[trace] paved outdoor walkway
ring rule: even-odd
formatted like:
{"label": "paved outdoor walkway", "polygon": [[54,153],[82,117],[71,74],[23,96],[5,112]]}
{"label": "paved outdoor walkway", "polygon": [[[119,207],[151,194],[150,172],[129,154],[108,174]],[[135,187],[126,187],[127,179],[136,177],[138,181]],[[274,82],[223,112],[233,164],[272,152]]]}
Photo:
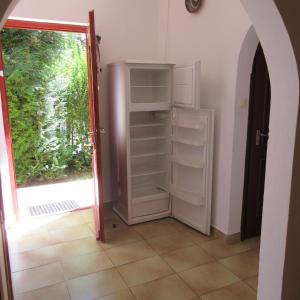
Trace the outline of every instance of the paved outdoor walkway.
{"label": "paved outdoor walkway", "polygon": [[52,184],[44,185],[22,188],[18,188],[17,191],[20,216],[22,219],[26,219],[30,217],[28,206],[39,205],[54,202],[58,202],[63,201],[72,200],[76,201],[81,208],[85,207],[89,207],[93,205],[94,199],[94,192],[93,179],[87,179],[83,180],[80,180],[68,182]]}

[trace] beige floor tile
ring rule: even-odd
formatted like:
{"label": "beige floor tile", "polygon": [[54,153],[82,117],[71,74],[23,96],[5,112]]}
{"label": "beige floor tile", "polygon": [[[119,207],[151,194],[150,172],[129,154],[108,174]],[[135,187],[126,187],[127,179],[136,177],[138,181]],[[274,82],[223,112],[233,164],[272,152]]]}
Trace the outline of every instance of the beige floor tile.
{"label": "beige floor tile", "polygon": [[101,251],[102,249],[102,244],[95,239],[94,237],[89,237],[91,238],[86,238],[72,241],[63,243],[57,244],[53,246],[54,256],[58,258],[59,259],[67,257],[75,256],[92,253],[94,252]]}
{"label": "beige floor tile", "polygon": [[126,285],[118,273],[115,269],[110,269],[85,276],[76,278],[68,281],[68,287],[72,300],[89,300],[101,298],[101,297],[115,293],[124,289],[126,289]]}
{"label": "beige floor tile", "polygon": [[244,279],[255,276],[258,274],[259,261],[259,256],[258,251],[254,250],[250,251],[248,251],[241,254],[224,259],[220,260],[219,262],[225,266],[228,269],[240,278]]}
{"label": "beige floor tile", "polygon": [[147,245],[145,241],[142,241],[138,242],[127,244],[112,248],[106,251],[106,253],[109,257],[113,263],[113,264],[117,266],[128,263],[144,259],[156,255],[152,248]]}
{"label": "beige floor tile", "polygon": [[224,268],[221,264],[217,263],[212,263],[204,265],[179,273],[179,275],[198,295],[202,295],[209,292],[226,286],[239,281],[239,278],[229,271]]}
{"label": "beige floor tile", "polygon": [[93,233],[94,235],[96,231],[95,228],[95,222],[89,222],[91,223],[86,223],[90,229]]}
{"label": "beige floor tile", "polygon": [[216,240],[217,239],[216,235],[212,233],[210,236],[207,236],[203,234],[198,231],[191,228],[186,229],[188,230],[181,231],[181,233],[186,234],[188,234],[193,242],[199,245],[203,244],[204,243],[209,241]]}
{"label": "beige floor tile", "polygon": [[106,232],[111,231],[121,230],[124,229],[128,229],[128,225],[123,222],[119,217],[115,216],[112,217],[114,218],[106,219],[104,221],[104,227]]}
{"label": "beige floor tile", "polygon": [[65,274],[66,278],[70,279],[96,272],[114,267],[112,263],[105,253],[103,252],[99,252],[63,259],[61,262],[64,274]]}
{"label": "beige floor tile", "polygon": [[100,298],[99,300],[136,300],[136,297],[134,296],[133,295],[129,289],[128,290],[124,290],[113,294],[111,295]]}
{"label": "beige floor tile", "polygon": [[176,250],[162,255],[162,258],[177,272],[179,272],[190,269],[194,267],[214,261],[214,258],[210,257],[207,253],[198,246],[192,246],[185,248]]}
{"label": "beige floor tile", "polygon": [[80,212],[71,212],[73,213],[64,214],[55,216],[55,219],[47,224],[48,231],[49,230],[56,230],[70,227],[74,227],[79,226],[87,222],[81,217],[81,216]]}
{"label": "beige floor tile", "polygon": [[242,243],[230,244],[231,245],[225,244],[224,240],[219,239],[215,239],[217,240],[214,240],[199,244],[207,253],[219,259],[219,258],[223,258],[231,256],[250,250],[250,247]]}
{"label": "beige floor tile", "polygon": [[59,284],[44,288],[33,291],[15,295],[15,300],[70,300],[70,299],[67,288],[65,284],[66,283],[62,283],[60,284]]}
{"label": "beige floor tile", "polygon": [[253,237],[255,238],[248,239],[243,241],[242,243],[251,248],[252,249],[259,249],[260,247],[260,237]]}
{"label": "beige floor tile", "polygon": [[180,231],[185,230],[189,228],[188,226],[173,218],[169,217],[167,218],[165,218],[158,221],[162,224],[167,224],[177,231]]}
{"label": "beige floor tile", "polygon": [[175,234],[158,236],[147,240],[147,243],[157,252],[155,253],[161,254],[169,252],[178,249],[186,247],[193,245],[195,245],[193,241],[189,238],[189,236],[182,235],[179,233],[173,233]]}
{"label": "beige floor tile", "polygon": [[53,247],[49,246],[45,247],[34,250],[18,253],[14,253],[10,254],[11,270],[13,272],[15,272],[23,270],[40,266],[48,264],[57,260],[56,256],[54,254]]}
{"label": "beige floor tile", "polygon": [[33,235],[29,235],[24,237],[19,237],[14,240],[10,240],[9,242],[9,246],[11,253],[18,253],[32,250],[37,249],[48,246],[49,244],[49,237],[48,233],[43,233]]}
{"label": "beige floor tile", "polygon": [[249,278],[244,281],[246,284],[250,286],[253,290],[257,291],[258,283],[258,278],[256,275],[255,277]]}
{"label": "beige floor tile", "polygon": [[187,286],[185,282],[180,279],[178,275],[172,275],[161,279],[157,280],[144,284],[133,287],[132,291],[138,300],[168,300],[172,299],[173,300],[187,300],[191,299],[197,295]]}
{"label": "beige floor tile", "polygon": [[[100,299],[104,300],[165,299],[199,300],[194,292],[205,297],[219,297],[218,291],[222,297],[241,295],[247,297],[250,288],[253,292],[257,286],[257,277],[250,277],[257,274],[257,258],[258,250],[246,251],[259,248],[259,239],[253,239],[234,245],[227,245],[215,236],[208,237],[173,219],[169,218],[138,225],[130,228],[114,214],[110,207],[105,207],[106,243],[97,242],[92,231],[94,226],[92,209],[52,217],[42,218],[39,226],[36,219],[27,224],[30,231],[18,232],[13,231],[10,239],[11,261],[14,289],[18,294],[15,300],[68,300],[70,296],[64,283],[65,277],[69,279],[67,283],[73,300],[85,300]],[[237,276],[248,278],[243,285],[232,284],[240,280]],[[211,261],[225,257],[219,261],[224,265]],[[34,231],[34,227],[39,227],[40,231]],[[132,291],[127,288],[125,282],[131,287]],[[113,267],[113,263],[118,267],[118,271]],[[181,272],[178,277],[173,272]],[[222,298],[202,298],[209,300]],[[155,254],[162,254],[162,258]],[[219,290],[212,293],[215,288]]]}
{"label": "beige floor tile", "polygon": [[196,230],[173,219],[173,224],[179,233],[189,237],[191,239],[197,244],[199,244],[212,240],[216,239],[215,233],[214,235],[213,233],[209,236],[207,236]]}
{"label": "beige floor tile", "polygon": [[238,282],[233,284],[216,291],[203,296],[202,297],[203,300],[256,300],[256,295],[254,291],[245,284],[242,282]]}
{"label": "beige floor tile", "polygon": [[169,275],[173,273],[172,269],[159,257],[155,255],[155,257],[148,258],[144,260],[132,263],[119,267],[118,269],[123,278],[129,287],[140,284],[148,282],[162,277]]}
{"label": "beige floor tile", "polygon": [[131,229],[128,229],[124,230],[119,230],[108,232],[105,233],[105,243],[102,244],[103,249],[107,249],[125,244],[128,244],[134,242],[140,241],[143,239],[142,238],[135,230]]}
{"label": "beige floor tile", "polygon": [[89,237],[93,237],[94,235],[88,225],[84,224],[78,226],[62,228],[63,229],[54,230],[49,231],[49,237],[50,243],[54,244],[69,241],[76,240]]}
{"label": "beige floor tile", "polygon": [[171,234],[176,234],[176,229],[174,229],[172,225],[168,224],[163,220],[161,221],[149,222],[142,224],[141,224],[134,226],[134,229],[145,239],[149,239],[157,236]]}
{"label": "beige floor tile", "polygon": [[15,293],[20,293],[29,291],[56,284],[64,281],[63,271],[59,263],[55,263],[36,268],[18,272],[12,274],[13,285]]}
{"label": "beige floor tile", "polygon": [[94,213],[93,208],[88,208],[90,209],[85,209],[80,211],[81,216],[87,224],[88,223],[93,223],[94,221]]}

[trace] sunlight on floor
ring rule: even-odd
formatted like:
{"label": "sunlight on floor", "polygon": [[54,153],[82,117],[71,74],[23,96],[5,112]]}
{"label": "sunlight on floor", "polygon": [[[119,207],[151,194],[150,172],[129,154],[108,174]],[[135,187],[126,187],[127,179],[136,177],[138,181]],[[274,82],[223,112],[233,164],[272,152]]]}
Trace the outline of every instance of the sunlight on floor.
{"label": "sunlight on floor", "polygon": [[86,179],[82,180],[44,185],[22,188],[17,189],[18,200],[20,216],[21,219],[26,219],[30,217],[28,207],[38,205],[49,203],[71,200],[76,201],[80,208],[89,207],[93,205],[94,201],[94,192],[93,179]]}

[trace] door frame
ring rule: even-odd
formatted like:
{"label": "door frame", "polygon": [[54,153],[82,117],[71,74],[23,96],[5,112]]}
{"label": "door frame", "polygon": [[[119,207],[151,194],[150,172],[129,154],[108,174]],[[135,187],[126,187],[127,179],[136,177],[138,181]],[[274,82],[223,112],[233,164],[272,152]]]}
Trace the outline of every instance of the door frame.
{"label": "door frame", "polygon": [[[17,194],[16,177],[15,172],[14,157],[12,143],[11,129],[9,119],[9,115],[7,97],[6,89],[5,80],[4,74],[1,72],[0,84],[1,102],[2,114],[4,129],[6,148],[8,158],[8,162],[10,181],[12,197],[13,210],[16,220],[20,219],[19,218],[19,211],[17,198]],[[4,64],[2,52],[2,45],[0,40],[0,70],[4,70]]]}
{"label": "door frame", "polygon": [[0,247],[2,247],[2,249],[0,250],[3,254],[3,259],[2,263],[4,263],[4,267],[3,274],[6,276],[2,276],[1,271],[0,274],[0,287],[1,291],[0,295],[0,299],[5,299],[4,295],[6,294],[3,290],[3,289],[6,285],[6,290],[8,299],[10,300],[14,299],[13,294],[13,288],[11,275],[11,271],[9,255],[9,248],[6,230],[5,226],[4,203],[2,185],[1,180],[1,173],[0,175],[0,227],[1,243]]}
{"label": "door frame", "polygon": [[[86,40],[87,62],[88,86],[90,121],[90,130],[93,131],[94,125],[91,118],[95,118],[93,104],[94,104],[93,91],[93,72],[91,69],[91,58],[88,39],[89,39],[89,25],[51,22],[31,21],[15,19],[8,19],[2,28],[26,30],[32,30],[53,31],[62,32],[81,33],[85,34]],[[9,119],[8,101],[6,93],[5,83],[4,86],[0,86],[1,95],[3,95],[2,100],[3,119],[5,130],[6,147],[9,158],[9,162],[10,178],[13,197],[13,206],[15,215],[19,218],[19,214],[17,194],[17,189],[15,169],[11,133],[11,129]],[[0,56],[3,57],[2,48],[0,42]],[[4,70],[5,67],[3,62],[2,69]],[[93,166],[93,178],[94,176],[94,163]],[[92,141],[94,138],[94,134],[92,134]],[[98,173],[102,171],[99,169]],[[101,206],[100,209],[104,210]],[[101,156],[101,153],[97,154]],[[97,164],[96,167],[100,167]],[[96,239],[99,239],[98,235]],[[102,181],[100,183],[102,186]]]}
{"label": "door frame", "polygon": [[[246,220],[247,208],[247,204],[248,196],[247,198],[248,184],[249,178],[250,162],[251,142],[250,144],[251,136],[251,129],[253,114],[253,99],[254,93],[253,84],[254,80],[253,67],[252,65],[252,71],[250,77],[250,90],[249,107],[247,125],[247,130],[246,151],[245,159],[244,180],[243,195],[242,206],[241,227],[241,240],[245,240],[246,230]],[[253,66],[255,61],[255,56],[254,55]]]}

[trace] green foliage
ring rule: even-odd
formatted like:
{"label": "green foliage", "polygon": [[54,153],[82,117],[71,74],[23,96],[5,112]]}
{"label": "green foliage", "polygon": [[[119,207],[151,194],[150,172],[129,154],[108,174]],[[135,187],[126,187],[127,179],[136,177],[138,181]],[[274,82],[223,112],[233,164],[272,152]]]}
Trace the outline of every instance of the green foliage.
{"label": "green foliage", "polygon": [[14,155],[17,179],[19,185],[29,184],[33,182],[59,179],[76,173],[91,171],[91,152],[86,146],[89,142],[89,118],[88,95],[87,68],[85,41],[83,36],[79,34],[9,29],[4,29],[2,33],[3,52],[4,58],[10,121],[12,134]]}

